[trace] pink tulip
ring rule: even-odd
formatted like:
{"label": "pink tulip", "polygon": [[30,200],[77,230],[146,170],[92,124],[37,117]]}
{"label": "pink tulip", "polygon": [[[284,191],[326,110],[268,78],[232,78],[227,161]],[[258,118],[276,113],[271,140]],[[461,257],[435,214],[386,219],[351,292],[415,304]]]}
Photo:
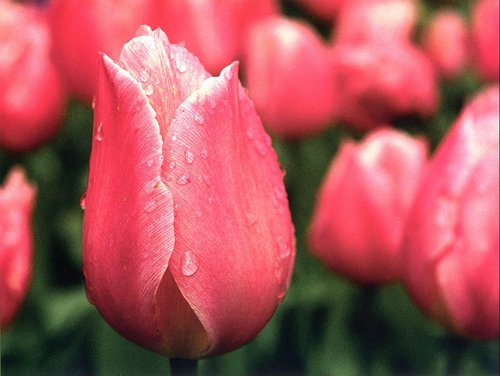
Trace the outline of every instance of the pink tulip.
{"label": "pink tulip", "polygon": [[416,198],[412,212],[408,221],[405,239],[402,246],[405,268],[405,282],[408,290],[423,311],[442,325],[463,335],[480,339],[499,338],[499,133],[499,86],[486,90],[467,105],[436,151]]}
{"label": "pink tulip", "polygon": [[433,61],[440,75],[446,78],[454,78],[464,69],[469,55],[469,39],[468,28],[462,16],[456,11],[451,9],[439,11],[435,14],[430,22],[424,31],[423,44],[424,49]]}
{"label": "pink tulip", "polygon": [[332,51],[333,71],[335,75],[335,82],[336,90],[339,94],[337,104],[338,111],[337,116],[339,120],[359,130],[366,131],[401,116],[416,115],[423,117],[428,117],[434,113],[438,104],[438,90],[435,71],[431,61],[423,52],[409,43],[397,43],[391,44],[371,42],[357,45],[346,43],[341,43],[334,46]]}
{"label": "pink tulip", "polygon": [[243,40],[249,27],[252,23],[278,13],[277,0],[233,0],[229,1],[213,0],[163,0],[163,8],[159,13],[158,23],[165,31],[173,43],[181,43],[196,55],[211,74],[218,74],[220,70],[240,56]]}
{"label": "pink tulip", "polygon": [[253,105],[238,80],[238,64],[232,64],[224,69],[219,77],[211,77],[196,58],[181,46],[170,44],[163,32],[143,27],[134,38],[124,46],[118,63],[105,55],[101,55],[95,106],[94,133],[86,198],[83,231],[83,260],[88,296],[103,316],[119,333],[140,345],[171,357],[196,358],[228,351],[241,346],[256,336],[270,318],[288,288],[294,257],[294,232],[280,169],[268,135],[264,131]]}
{"label": "pink tulip", "polygon": [[417,19],[418,9],[416,2],[413,0],[353,0],[346,1],[339,14],[336,26],[335,37],[335,43],[347,43],[351,44],[362,43],[385,40],[389,43],[409,42]]}
{"label": "pink tulip", "polygon": [[33,245],[31,225],[31,217],[36,193],[34,187],[27,182],[23,170],[19,168],[13,168],[7,177],[4,186],[0,188],[0,326],[2,331],[8,328],[12,323],[27,293],[32,271],[32,251]]}
{"label": "pink tulip", "polygon": [[247,86],[266,127],[273,133],[288,138],[296,138],[308,135],[323,129],[332,121],[335,112],[336,94],[333,82],[333,73],[329,63],[329,53],[327,47],[309,25],[289,19],[275,17],[253,24],[245,48],[245,62]]}
{"label": "pink tulip", "polygon": [[49,57],[51,43],[49,31],[46,20],[40,10],[34,6],[15,3],[7,0],[0,0],[0,147],[14,151],[24,151],[32,149],[48,141],[54,137],[60,126],[65,105],[65,100],[62,85],[57,72]]}
{"label": "pink tulip", "polygon": [[478,0],[473,9],[472,14],[472,43],[474,62],[479,72],[483,78],[489,81],[499,81],[499,67],[500,61],[499,54],[499,36],[500,14],[499,0]]}
{"label": "pink tulip", "polygon": [[309,233],[309,242],[313,253],[330,268],[356,281],[364,283],[387,283],[399,278],[401,273],[399,250],[407,217],[427,162],[427,145],[424,139],[416,139],[392,128],[379,128],[371,133],[359,144],[348,141],[341,144],[338,154],[332,164],[322,185],[316,204]]}

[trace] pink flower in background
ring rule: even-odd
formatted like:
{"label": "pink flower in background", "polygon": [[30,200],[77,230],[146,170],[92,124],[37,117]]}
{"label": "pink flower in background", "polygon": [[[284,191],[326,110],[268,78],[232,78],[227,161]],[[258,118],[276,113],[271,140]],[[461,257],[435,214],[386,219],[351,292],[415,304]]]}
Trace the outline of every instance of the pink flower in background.
{"label": "pink flower in background", "polygon": [[195,358],[232,350],[254,338],[267,322],[284,296],[290,281],[295,253],[293,228],[281,172],[275,153],[250,100],[238,80],[238,65],[234,63],[224,68],[219,77],[211,77],[196,58],[182,47],[169,43],[163,31],[144,28],[123,48],[119,62],[115,62],[105,55],[100,56],[100,68],[95,106],[94,133],[87,191],[84,203],[83,254],[84,271],[88,296],[111,326],[130,340],[167,356]]}
{"label": "pink flower in background", "polygon": [[333,73],[329,64],[329,53],[327,47],[309,25],[290,19],[275,17],[254,24],[249,33],[249,37],[245,46],[245,68],[247,86],[266,127],[272,133],[289,138],[302,137],[324,129],[333,119],[337,95],[333,82]]}
{"label": "pink flower in background", "polygon": [[229,1],[211,0],[163,0],[162,9],[158,14],[157,24],[163,28],[172,42],[182,44],[196,55],[211,74],[218,74],[220,70],[240,56],[243,40],[249,27],[254,22],[278,14],[278,6],[276,0],[233,0]]}
{"label": "pink flower in background", "polygon": [[332,52],[333,71],[335,76],[335,86],[338,93],[337,100],[337,116],[340,121],[359,130],[366,131],[401,116],[417,115],[421,117],[429,117],[435,112],[439,101],[435,70],[431,61],[423,52],[410,44],[389,44],[373,42],[359,45],[343,44],[338,44],[333,47]]}
{"label": "pink flower in background", "polygon": [[49,30],[43,13],[34,6],[20,4],[5,0],[0,0],[0,148],[8,149],[14,151],[26,151],[34,148],[48,141],[55,136],[60,127],[65,106],[65,98],[61,81],[56,70],[49,57],[51,43]]}
{"label": "pink flower in background", "polygon": [[313,253],[330,268],[356,281],[367,283],[382,283],[394,281],[401,276],[399,250],[407,217],[427,162],[427,143],[422,139],[417,139],[391,128],[379,128],[368,135],[362,142],[357,144],[349,140],[343,143],[326,176],[318,196],[309,232],[309,242]]}
{"label": "pink flower in background", "polygon": [[497,86],[484,91],[468,104],[435,153],[415,201],[407,226],[406,234],[402,249],[405,267],[405,282],[409,292],[424,312],[444,326],[466,336],[481,339],[491,339],[499,337],[499,90]]}
{"label": "pink flower in background", "polygon": [[25,174],[21,168],[14,168],[8,175],[2,188],[0,185],[0,326],[2,331],[8,328],[12,323],[27,293],[31,277],[33,244],[31,225],[32,213],[36,193],[35,188],[26,181]]}
{"label": "pink flower in background", "polygon": [[335,36],[335,43],[362,44],[375,42],[378,43],[382,40],[388,43],[398,43],[402,42],[407,43],[410,41],[413,30],[417,20],[418,10],[417,3],[413,0],[353,0],[346,1],[339,14],[336,25]]}
{"label": "pink flower in background", "polygon": [[469,32],[467,24],[461,15],[456,11],[452,9],[447,9],[436,12],[424,30],[423,43],[423,47],[434,63],[440,75],[446,78],[454,78],[462,72],[468,62],[469,56]]}
{"label": "pink flower in background", "polygon": [[95,93],[97,75],[98,51],[103,51],[114,58],[118,57],[123,44],[133,36],[139,25],[149,21],[155,12],[153,0],[92,0],[88,1],[72,0],[51,0],[48,4],[48,16],[52,30],[54,46],[53,51],[54,59],[65,78],[69,89],[74,96],[90,104]]}
{"label": "pink flower in background", "polygon": [[485,80],[492,81],[499,81],[499,67],[500,61],[499,54],[499,39],[500,15],[499,0],[478,0],[474,6],[472,13],[472,37],[473,61],[480,74]]}
{"label": "pink flower in background", "polygon": [[152,24],[164,28],[173,42],[177,42],[184,45],[198,55],[211,73],[216,73],[239,56],[243,37],[249,24],[253,21],[278,12],[274,0],[233,0],[229,1],[207,0],[95,0],[83,2],[78,0],[51,0],[49,4],[49,13],[55,41],[54,55],[60,68],[67,78],[70,88],[77,97],[90,103],[95,93],[98,61],[97,56],[99,50],[116,60],[124,43],[133,37],[136,30],[141,24]]}

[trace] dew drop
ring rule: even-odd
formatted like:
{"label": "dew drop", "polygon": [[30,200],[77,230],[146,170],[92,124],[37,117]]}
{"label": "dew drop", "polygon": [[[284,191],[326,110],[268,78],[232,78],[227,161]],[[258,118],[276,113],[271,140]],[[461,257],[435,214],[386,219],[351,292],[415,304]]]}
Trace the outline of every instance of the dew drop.
{"label": "dew drop", "polygon": [[177,69],[180,73],[185,73],[187,70],[186,60],[180,58],[175,60],[175,65]]}
{"label": "dew drop", "polygon": [[257,215],[255,213],[251,212],[247,212],[245,213],[248,226],[253,226],[257,221]]}
{"label": "dew drop", "polygon": [[190,178],[189,174],[183,174],[179,176],[176,181],[178,185],[186,185],[190,183],[191,182],[191,178]]}
{"label": "dew drop", "polygon": [[286,194],[283,186],[281,185],[276,185],[274,188],[274,192],[275,196],[278,200],[282,200],[285,198]]}
{"label": "dew drop", "polygon": [[204,180],[206,185],[209,186],[212,184],[212,177],[210,175],[206,174],[203,175],[203,180]]}
{"label": "dew drop", "polygon": [[174,134],[171,138],[171,140],[175,142],[176,140],[177,142],[178,137],[175,135]]}
{"label": "dew drop", "polygon": [[151,213],[156,207],[156,201],[154,200],[150,200],[152,201],[147,202],[144,208],[144,209],[147,213]]}
{"label": "dew drop", "polygon": [[139,73],[139,78],[143,83],[147,82],[150,77],[151,73],[150,69],[146,67]]}
{"label": "dew drop", "polygon": [[209,98],[209,104],[212,109],[216,109],[215,108],[217,104],[216,100],[211,98]]}
{"label": "dew drop", "polygon": [[149,167],[149,168],[153,166],[154,162],[153,160],[148,160],[147,163],[147,167]]}
{"label": "dew drop", "polygon": [[84,192],[80,199],[80,206],[82,210],[85,210],[86,196],[86,192]]}
{"label": "dew drop", "polygon": [[103,139],[103,123],[101,122],[100,121],[97,125],[96,132],[96,140],[98,141],[102,141]]}
{"label": "dew drop", "polygon": [[253,145],[258,154],[263,157],[264,156],[267,154],[267,147],[262,141],[258,140],[254,140]]}
{"label": "dew drop", "polygon": [[173,159],[171,162],[170,160],[169,167],[171,170],[175,169],[176,165],[176,163]]}
{"label": "dew drop", "polygon": [[154,89],[152,84],[150,83],[146,83],[143,85],[145,94],[149,96],[153,94]]}
{"label": "dew drop", "polygon": [[255,136],[254,130],[251,128],[247,128],[246,133],[248,139],[253,140]]}
{"label": "dew drop", "polygon": [[207,159],[208,157],[208,150],[204,147],[203,147],[200,152],[201,156],[203,159]]}
{"label": "dew drop", "polygon": [[205,124],[204,123],[204,118],[202,114],[198,113],[197,112],[194,116],[194,118],[196,122],[197,123],[201,125]]}
{"label": "dew drop", "polygon": [[185,153],[185,157],[186,161],[188,164],[192,164],[194,161],[194,157],[195,159],[194,153],[189,150],[186,150]]}
{"label": "dew drop", "polygon": [[198,269],[198,259],[196,255],[191,251],[187,250],[182,257],[181,264],[181,271],[184,276],[191,276],[195,274]]}
{"label": "dew drop", "polygon": [[288,258],[291,252],[290,246],[289,245],[287,241],[283,237],[279,237],[277,240],[277,245],[279,257],[282,259]]}

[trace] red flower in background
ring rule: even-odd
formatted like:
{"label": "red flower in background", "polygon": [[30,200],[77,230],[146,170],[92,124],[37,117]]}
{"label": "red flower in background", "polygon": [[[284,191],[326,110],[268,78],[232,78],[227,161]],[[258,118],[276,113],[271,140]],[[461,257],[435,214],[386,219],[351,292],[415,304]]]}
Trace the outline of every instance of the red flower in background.
{"label": "red flower in background", "polygon": [[498,0],[478,0],[473,9],[472,16],[472,39],[473,61],[480,74],[485,80],[492,81],[499,81],[499,66],[500,62],[499,53],[499,45],[500,9]]}
{"label": "red flower in background", "polygon": [[61,81],[55,68],[49,57],[51,44],[50,34],[45,17],[41,10],[34,6],[19,4],[6,0],[0,0],[0,148],[16,151],[24,151],[32,149],[49,140],[54,136],[60,127],[65,106],[65,98]]}
{"label": "red flower in background", "polygon": [[83,260],[88,296],[108,322],[121,334],[141,345],[168,356],[195,358],[232,350],[254,338],[270,318],[286,291],[290,280],[294,258],[294,232],[282,178],[276,155],[251,102],[238,80],[237,63],[226,67],[218,77],[211,77],[196,58],[180,46],[170,44],[162,31],[143,28],[136,37],[124,46],[119,62],[115,62],[105,55],[101,56],[99,78],[95,106],[94,135],[85,205],[83,237]]}
{"label": "red flower in background", "polygon": [[459,75],[468,63],[470,51],[469,50],[470,44],[468,27],[465,21],[457,11],[451,9],[447,9],[436,12],[424,30],[423,43],[423,47],[434,63],[440,75],[446,78],[453,78]]}
{"label": "red flower in background", "polygon": [[405,282],[408,290],[423,311],[446,327],[464,335],[481,339],[491,339],[499,337],[499,103],[499,93],[498,86],[485,91],[468,104],[441,144],[433,157],[416,199],[408,222],[402,250],[405,264]]}
{"label": "red flower in background", "polygon": [[337,97],[333,81],[333,73],[329,64],[329,53],[327,47],[309,25],[289,19],[274,17],[253,24],[249,32],[249,36],[245,46],[245,56],[244,60],[247,86],[266,127],[273,133],[288,138],[295,138],[312,134],[325,128],[333,119]]}
{"label": "red flower in background", "polygon": [[322,185],[316,204],[309,233],[309,240],[312,252],[320,258],[328,267],[357,281],[367,283],[381,283],[393,281],[400,277],[400,246],[407,217],[427,162],[427,143],[422,139],[416,139],[399,131],[389,128],[381,128],[372,132],[359,145],[349,141],[342,143],[337,156],[333,162]]}
{"label": "red flower in background", "polygon": [[31,277],[33,244],[31,225],[32,212],[36,195],[35,188],[26,181],[24,173],[20,168],[14,168],[7,177],[3,187],[0,187],[0,326],[3,331],[11,325],[27,293]]}

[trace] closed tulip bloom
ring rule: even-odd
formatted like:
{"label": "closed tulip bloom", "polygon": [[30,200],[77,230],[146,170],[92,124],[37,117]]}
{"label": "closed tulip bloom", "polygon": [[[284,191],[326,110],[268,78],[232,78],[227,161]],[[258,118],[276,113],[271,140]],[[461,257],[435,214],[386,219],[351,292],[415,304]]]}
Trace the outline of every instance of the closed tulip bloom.
{"label": "closed tulip bloom", "polygon": [[336,96],[332,70],[330,65],[328,48],[310,26],[297,21],[280,17],[275,17],[254,24],[250,31],[245,47],[245,62],[247,86],[266,127],[272,133],[289,138],[296,138],[306,136],[322,130],[332,121],[335,112]]}
{"label": "closed tulip bloom", "polygon": [[482,77],[486,80],[494,82],[499,80],[500,49],[499,44],[500,11],[499,0],[478,0],[473,9],[472,14],[472,36],[473,62]]}
{"label": "closed tulip bloom", "polygon": [[170,44],[163,32],[143,27],[136,37],[125,45],[118,63],[103,54],[100,59],[95,109],[94,132],[83,227],[83,262],[88,296],[106,320],[121,334],[140,345],[171,357],[197,358],[232,350],[254,338],[267,322],[282,299],[289,284],[294,260],[294,232],[282,178],[276,155],[251,102],[238,80],[238,64],[231,64],[217,77],[211,77],[196,58],[181,46]]}
{"label": "closed tulip bloom", "polygon": [[425,313],[445,327],[466,336],[479,339],[493,339],[499,337],[499,108],[499,91],[497,86],[482,93],[467,105],[438,148],[432,159],[417,196],[407,226],[406,234],[402,249],[405,268],[404,278],[408,291]]}
{"label": "closed tulip bloom", "polygon": [[335,38],[335,43],[370,43],[374,41],[386,40],[388,43],[395,42],[409,42],[417,19],[418,13],[417,3],[413,0],[353,0],[346,1],[339,14],[338,21],[336,25]]}
{"label": "closed tulip bloom", "polygon": [[15,167],[8,175],[2,188],[0,185],[0,327],[2,331],[8,328],[12,323],[27,293],[32,271],[32,261],[33,243],[31,225],[32,212],[35,198],[35,188],[27,182],[23,170]]}
{"label": "closed tulip bloom", "polygon": [[384,127],[374,131],[358,144],[348,140],[341,144],[340,149],[329,170],[319,192],[309,232],[309,242],[312,252],[331,269],[355,281],[363,283],[386,283],[396,280],[401,274],[399,250],[407,217],[427,162],[427,143],[422,139],[414,138],[399,131]]}
{"label": "closed tulip bloom", "polygon": [[65,105],[65,99],[63,87],[57,71],[50,58],[51,39],[49,29],[45,17],[41,10],[32,5],[19,4],[6,0],[0,0],[0,148],[16,151],[27,151],[49,141],[56,134],[60,127]]}
{"label": "closed tulip bloom", "polygon": [[359,130],[366,131],[384,123],[390,122],[398,117],[415,115],[424,118],[431,116],[436,110],[439,100],[435,69],[430,59],[420,50],[409,43],[390,44],[373,42],[358,45],[346,43],[337,44],[333,47],[331,56],[333,64],[336,92],[341,93],[338,96],[336,117],[342,122]]}
{"label": "closed tulip bloom", "polygon": [[426,27],[423,38],[423,47],[432,60],[441,76],[445,78],[453,78],[460,74],[465,67],[469,56],[469,36],[468,27],[460,14],[457,11],[450,9],[439,11],[435,14],[430,22]]}

